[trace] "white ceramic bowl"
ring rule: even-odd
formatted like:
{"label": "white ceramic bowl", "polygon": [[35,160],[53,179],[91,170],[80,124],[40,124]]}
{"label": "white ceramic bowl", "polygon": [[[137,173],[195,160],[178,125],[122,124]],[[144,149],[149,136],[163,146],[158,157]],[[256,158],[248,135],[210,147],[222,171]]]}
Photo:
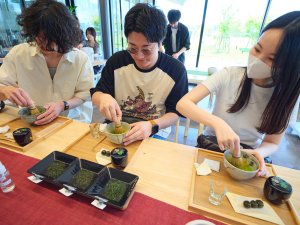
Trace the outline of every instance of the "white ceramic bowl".
{"label": "white ceramic bowl", "polygon": [[125,122],[121,122],[121,125],[124,130],[124,132],[120,134],[114,134],[115,126],[115,125],[113,122],[108,124],[107,125],[104,131],[104,132],[109,141],[116,144],[122,144],[125,136],[131,128],[129,124]]}
{"label": "white ceramic bowl", "polygon": [[241,157],[247,162],[246,165],[247,165],[253,169],[253,171],[248,171],[240,169],[236,167],[229,162],[232,157],[230,150],[226,150],[224,153],[224,165],[226,169],[226,170],[230,175],[232,177],[237,180],[246,180],[250,179],[254,177],[258,171],[259,167],[259,161],[251,154],[246,153],[245,151],[241,150]]}
{"label": "white ceramic bowl", "polygon": [[21,120],[25,122],[25,123],[29,123],[31,125],[36,125],[33,123],[37,120],[37,116],[38,116],[46,111],[46,109],[42,106],[36,106],[37,108],[40,112],[39,114],[31,115],[30,113],[30,109],[26,107],[27,108],[23,108],[19,110],[18,115],[20,116]]}

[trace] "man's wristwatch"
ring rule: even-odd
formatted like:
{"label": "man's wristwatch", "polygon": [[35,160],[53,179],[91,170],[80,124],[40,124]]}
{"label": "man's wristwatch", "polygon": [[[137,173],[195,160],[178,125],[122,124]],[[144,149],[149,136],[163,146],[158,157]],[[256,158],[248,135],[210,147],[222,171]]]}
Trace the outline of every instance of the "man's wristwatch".
{"label": "man's wristwatch", "polygon": [[63,101],[64,105],[64,111],[69,109],[69,105],[67,101]]}
{"label": "man's wristwatch", "polygon": [[150,136],[154,135],[155,134],[159,131],[159,127],[157,123],[153,120],[149,120],[150,124],[151,122],[152,128],[151,135]]}

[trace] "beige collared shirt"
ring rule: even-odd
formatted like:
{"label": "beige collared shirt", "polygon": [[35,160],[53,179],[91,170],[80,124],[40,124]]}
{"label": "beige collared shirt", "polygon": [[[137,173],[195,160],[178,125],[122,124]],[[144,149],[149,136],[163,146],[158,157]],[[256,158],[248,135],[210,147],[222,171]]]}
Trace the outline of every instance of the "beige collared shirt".
{"label": "beige collared shirt", "polygon": [[[30,45],[27,43],[23,43],[12,48],[3,61],[3,65],[0,68],[0,85],[17,86],[25,90],[37,105],[45,105],[46,103],[67,100],[77,97],[85,101],[90,99],[90,89],[93,85],[93,68],[86,55],[82,52],[75,48],[71,51],[63,55],[59,63],[53,80],[51,78],[44,56],[40,53],[39,48],[34,45]],[[88,106],[86,111],[80,106],[63,113],[65,115],[78,120],[89,122],[92,112],[92,107]]]}

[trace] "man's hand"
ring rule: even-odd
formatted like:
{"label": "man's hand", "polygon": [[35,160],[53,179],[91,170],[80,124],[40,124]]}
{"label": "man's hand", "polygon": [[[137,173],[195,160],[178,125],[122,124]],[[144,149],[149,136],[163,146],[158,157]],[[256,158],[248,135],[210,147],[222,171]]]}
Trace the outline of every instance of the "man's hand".
{"label": "man's hand", "polygon": [[63,102],[52,102],[50,103],[49,103],[44,106],[46,109],[46,111],[42,114],[37,117],[37,121],[35,121],[35,124],[38,125],[43,125],[51,122],[56,118],[58,117],[60,113],[64,111],[64,106]]}
{"label": "man's hand", "polygon": [[122,112],[117,102],[111,95],[107,94],[103,94],[101,97],[99,106],[99,110],[102,115],[107,119],[114,122],[118,122],[121,117],[122,119]]}
{"label": "man's hand", "polygon": [[148,121],[142,121],[138,122],[131,124],[131,129],[126,135],[123,141],[125,146],[128,145],[133,142],[140,140],[142,140],[150,136],[152,132],[152,126],[150,122]]}
{"label": "man's hand", "polygon": [[4,95],[5,99],[3,100],[7,99],[13,103],[19,106],[28,107],[26,106],[31,106],[31,105],[33,101],[30,97],[27,92],[20,88],[11,86],[5,86],[1,87],[1,93]]}

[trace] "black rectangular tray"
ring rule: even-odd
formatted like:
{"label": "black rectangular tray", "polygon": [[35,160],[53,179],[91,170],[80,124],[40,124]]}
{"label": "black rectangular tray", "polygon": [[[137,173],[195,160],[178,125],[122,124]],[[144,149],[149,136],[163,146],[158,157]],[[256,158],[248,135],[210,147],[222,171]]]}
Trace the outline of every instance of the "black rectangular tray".
{"label": "black rectangular tray", "polygon": [[55,151],[51,153],[28,170],[27,172],[31,174],[38,175],[39,178],[48,182],[55,184],[57,184],[57,178],[55,179],[50,178],[45,175],[45,171],[49,166],[49,165],[55,161],[60,161],[68,165],[65,170],[65,171],[69,168],[71,167],[72,163],[78,161],[78,158],[74,156],[63,153],[61,152]]}
{"label": "black rectangular tray", "polygon": [[[138,176],[112,168],[106,167],[101,171],[100,177],[99,175],[95,182],[86,193],[90,196],[99,197],[100,197],[109,201],[106,204],[112,205],[117,208],[122,209],[130,197],[139,178]],[[103,194],[105,187],[105,186],[109,181],[110,180],[118,180],[124,182],[126,185],[126,189],[125,193],[119,202],[115,201],[106,198]]]}
{"label": "black rectangular tray", "polygon": [[[54,151],[32,167],[26,171],[34,175],[38,175],[39,178],[45,181],[56,185],[60,187],[64,187],[73,192],[89,198],[99,200],[99,198],[107,200],[104,204],[120,209],[124,209],[128,203],[133,192],[135,186],[139,178],[138,176],[116,169],[107,167],[84,159],[80,159],[71,155],[62,152]],[[126,190],[124,195],[120,201],[115,201],[108,199],[106,199],[103,193],[105,186],[110,179],[118,180],[126,183]],[[92,181],[88,187],[83,190],[75,187],[72,184],[73,177],[82,169],[84,169],[94,173],[94,177]],[[55,179],[51,179],[48,177],[46,177],[44,173],[48,166],[55,160],[61,161],[67,164],[68,166],[60,176]]]}

